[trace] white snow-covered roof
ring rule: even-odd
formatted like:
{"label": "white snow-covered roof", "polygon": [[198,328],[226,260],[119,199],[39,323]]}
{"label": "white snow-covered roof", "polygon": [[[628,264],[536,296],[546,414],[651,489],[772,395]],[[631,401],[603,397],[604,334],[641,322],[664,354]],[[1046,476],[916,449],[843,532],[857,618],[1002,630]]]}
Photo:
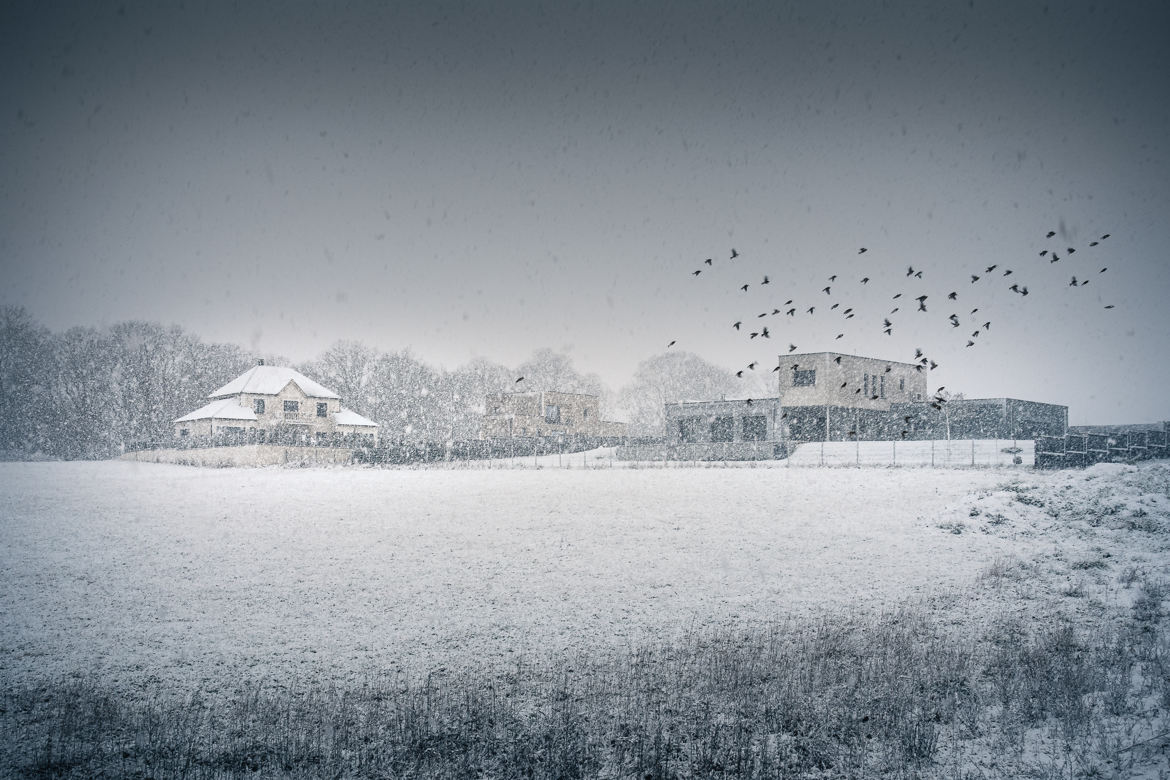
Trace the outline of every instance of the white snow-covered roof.
{"label": "white snow-covered roof", "polygon": [[253,410],[239,406],[233,399],[220,399],[212,402],[188,414],[174,420],[175,423],[198,420],[211,419],[257,420]]}
{"label": "white snow-covered roof", "polygon": [[227,384],[209,394],[208,398],[217,398],[244,393],[252,393],[266,395],[276,395],[291,382],[295,383],[306,396],[320,398],[339,399],[338,395],[322,385],[287,367],[257,365]]}
{"label": "white snow-covered roof", "polygon": [[341,411],[333,415],[336,424],[340,425],[373,427],[378,427],[377,423],[353,411],[342,408]]}

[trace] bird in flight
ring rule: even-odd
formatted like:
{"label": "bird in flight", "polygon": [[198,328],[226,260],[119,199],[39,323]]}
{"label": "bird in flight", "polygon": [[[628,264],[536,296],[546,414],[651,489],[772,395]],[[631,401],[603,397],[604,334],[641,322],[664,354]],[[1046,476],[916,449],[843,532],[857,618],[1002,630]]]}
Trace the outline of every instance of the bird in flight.
{"label": "bird in flight", "polygon": [[692,275],[696,276],[696,277],[702,273],[702,272],[701,268],[692,272]]}
{"label": "bird in flight", "polygon": [[739,254],[735,248],[732,248],[731,251],[730,255],[730,259],[734,259],[738,257],[740,255]]}
{"label": "bird in flight", "polygon": [[790,353],[794,352],[797,348],[797,346],[793,344],[790,344],[789,347],[788,352]]}
{"label": "bird in flight", "polygon": [[517,384],[523,381],[524,381],[524,377],[522,376],[516,379],[514,384]]}
{"label": "bird in flight", "polygon": [[1056,235],[1056,231],[1050,231],[1046,234],[1046,238],[1051,238],[1055,236]]}
{"label": "bird in flight", "polygon": [[867,284],[869,281],[869,277],[864,277],[860,280],[861,284]]}
{"label": "bird in flight", "polygon": [[758,363],[754,361],[750,363],[749,363],[747,367],[750,370],[754,370],[757,364]]}
{"label": "bird in flight", "polygon": [[949,300],[956,300],[957,298],[957,292],[953,291],[952,291],[947,296]]}
{"label": "bird in flight", "polygon": [[741,290],[746,292],[749,288],[749,284],[745,284],[741,286]]}
{"label": "bird in flight", "polygon": [[861,247],[858,252],[859,255],[864,253],[868,251],[866,247]]}
{"label": "bird in flight", "polygon": [[676,343],[676,340],[672,340],[667,344],[667,348],[673,347]]}
{"label": "bird in flight", "polygon": [[993,271],[998,267],[997,264],[993,264],[985,269],[985,274],[989,274]]}
{"label": "bird in flight", "polygon": [[769,276],[765,275],[761,284],[770,284]]}
{"label": "bird in flight", "polygon": [[707,265],[711,266],[713,264],[713,260],[712,258],[708,258],[704,261]]}
{"label": "bird in flight", "polygon": [[975,282],[979,281],[980,277],[976,275],[972,274],[971,277],[971,283],[975,283]]}
{"label": "bird in flight", "polygon": [[733,328],[737,329],[735,330],[740,330],[742,325],[742,321],[738,321],[734,323],[733,324]]}

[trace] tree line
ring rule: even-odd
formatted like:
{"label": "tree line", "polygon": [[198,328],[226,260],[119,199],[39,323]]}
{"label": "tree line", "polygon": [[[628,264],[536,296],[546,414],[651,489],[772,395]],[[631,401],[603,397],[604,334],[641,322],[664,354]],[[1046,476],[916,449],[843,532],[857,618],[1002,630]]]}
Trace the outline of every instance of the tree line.
{"label": "tree line", "polygon": [[[207,395],[263,359],[270,365],[290,365],[278,355],[259,353],[234,344],[208,343],[179,326],[137,321],[53,332],[36,321],[23,307],[0,307],[0,456],[9,459],[38,457],[72,459],[109,458],[136,446],[168,443],[173,435],[173,420],[208,403]],[[425,442],[463,441],[478,438],[486,395],[516,390],[516,378],[524,375],[523,389],[588,393],[600,396],[603,418],[628,421],[632,436],[653,436],[662,433],[664,403],[689,399],[708,399],[745,393],[743,384],[727,370],[686,352],[667,352],[642,361],[630,382],[615,393],[594,374],[578,372],[568,354],[540,348],[523,364],[511,368],[479,357],[451,371],[431,366],[407,349],[386,352],[356,341],[338,341],[314,360],[291,366],[340,394],[344,406],[378,422],[383,441]]]}

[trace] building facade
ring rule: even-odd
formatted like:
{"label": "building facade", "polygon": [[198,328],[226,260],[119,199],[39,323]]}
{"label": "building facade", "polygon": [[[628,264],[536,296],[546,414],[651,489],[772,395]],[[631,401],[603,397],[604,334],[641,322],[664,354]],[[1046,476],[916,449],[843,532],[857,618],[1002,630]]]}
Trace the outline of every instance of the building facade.
{"label": "building facade", "polygon": [[489,394],[485,400],[485,411],[481,426],[481,439],[528,438],[565,438],[574,437],[619,438],[626,435],[625,423],[606,421],[601,418],[599,398],[594,395],[548,391]]}
{"label": "building facade", "polygon": [[378,424],[343,407],[336,393],[290,368],[265,365],[261,363],[209,395],[210,404],[174,420],[176,440],[183,444],[261,443],[310,444],[337,446],[377,445]]}

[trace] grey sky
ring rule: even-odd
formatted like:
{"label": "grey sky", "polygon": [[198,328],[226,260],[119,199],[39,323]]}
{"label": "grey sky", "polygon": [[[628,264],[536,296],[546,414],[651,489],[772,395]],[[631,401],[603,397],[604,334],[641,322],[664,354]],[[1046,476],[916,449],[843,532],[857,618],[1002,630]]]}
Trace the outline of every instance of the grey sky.
{"label": "grey sky", "polygon": [[[755,359],[770,368],[789,344],[906,360],[920,346],[941,364],[930,382],[975,396],[1009,395],[1069,404],[1072,423],[1166,419],[1170,217],[1170,53],[1163,40],[1170,14],[1161,3],[998,2],[692,3],[636,3],[8,3],[0,13],[0,222],[1,302],[20,304],[52,329],[138,318],[178,323],[207,339],[230,341],[303,361],[343,337],[388,350],[408,347],[429,362],[453,367],[476,355],[515,365],[540,346],[569,349],[579,369],[597,373],[615,389],[669,341],[734,370]],[[729,327],[790,299],[804,304],[800,316],[763,318],[774,338],[753,340]],[[926,315],[903,303],[890,336],[880,326],[895,293],[929,294]],[[835,300],[859,313],[848,322],[827,309]],[[959,337],[992,320],[973,349]],[[968,275],[992,264],[1000,269],[973,286]],[[1064,259],[1051,264],[1037,252],[1054,246]],[[1030,289],[1026,299],[1006,289],[1015,278]],[[834,273],[840,280],[832,297],[820,292]],[[960,330],[946,324],[952,310],[963,316]],[[905,280],[910,265],[923,270],[923,280]]]}

